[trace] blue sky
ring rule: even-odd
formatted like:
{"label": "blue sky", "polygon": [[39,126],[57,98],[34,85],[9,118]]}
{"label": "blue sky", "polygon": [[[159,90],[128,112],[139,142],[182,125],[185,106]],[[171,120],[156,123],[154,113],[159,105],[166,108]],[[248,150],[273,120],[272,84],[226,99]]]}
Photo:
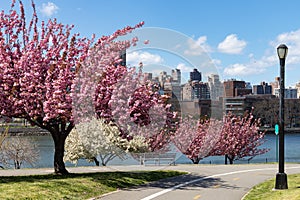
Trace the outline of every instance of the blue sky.
{"label": "blue sky", "polygon": [[[110,34],[116,30],[128,25],[133,25],[141,21],[145,21],[145,28],[155,28],[159,30],[155,37],[150,39],[150,44],[160,37],[160,30],[165,30],[186,36],[187,40],[182,42],[186,42],[186,49],[184,55],[179,58],[177,54],[151,48],[134,50],[128,60],[142,61],[154,65],[169,68],[180,68],[184,71],[192,68],[189,58],[185,57],[189,52],[193,54],[199,50],[198,46],[204,49],[216,68],[222,79],[234,78],[257,84],[262,81],[271,82],[279,73],[279,62],[276,53],[276,47],[283,42],[290,48],[286,63],[286,86],[292,86],[300,80],[300,1],[294,0],[281,1],[277,0],[229,0],[225,1],[215,0],[206,1],[202,0],[181,1],[167,0],[92,0],[88,1],[36,0],[36,4],[40,20],[46,20],[50,18],[56,18],[61,22],[75,25],[74,32],[79,32],[84,36],[91,36],[92,32],[98,36]],[[8,10],[10,2],[1,2],[3,9]],[[30,8],[29,0],[23,0],[26,7]],[[200,56],[198,65],[204,62]],[[202,73],[206,77],[210,70]]]}

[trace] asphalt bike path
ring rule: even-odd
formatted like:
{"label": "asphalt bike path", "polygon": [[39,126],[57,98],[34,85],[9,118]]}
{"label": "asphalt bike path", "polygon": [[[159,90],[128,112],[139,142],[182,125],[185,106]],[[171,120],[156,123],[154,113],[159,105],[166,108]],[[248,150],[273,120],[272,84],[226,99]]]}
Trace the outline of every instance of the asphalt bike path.
{"label": "asphalt bike path", "polygon": [[[171,178],[135,188],[124,189],[95,199],[108,200],[122,200],[126,199],[135,200],[184,200],[214,200],[218,199],[227,200],[239,200],[243,198],[246,193],[250,191],[252,187],[268,179],[274,178],[278,170],[278,164],[251,164],[247,165],[185,165],[171,166],[164,169],[188,171],[190,174],[177,177]],[[300,164],[288,164],[286,167],[286,173],[289,174],[300,173]]]}

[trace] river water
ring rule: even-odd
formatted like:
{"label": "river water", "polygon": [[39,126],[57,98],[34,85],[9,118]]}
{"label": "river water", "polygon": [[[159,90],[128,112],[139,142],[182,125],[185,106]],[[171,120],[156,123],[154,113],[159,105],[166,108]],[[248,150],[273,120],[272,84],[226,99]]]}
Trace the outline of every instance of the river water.
{"label": "river water", "polygon": [[[35,136],[34,139],[37,142],[39,150],[40,158],[34,167],[34,168],[47,167],[53,167],[54,147],[53,142],[51,136]],[[300,133],[295,134],[285,134],[285,162],[300,162]],[[268,134],[265,136],[266,142],[260,147],[270,149],[270,151],[262,155],[256,156],[248,162],[253,163],[276,162],[278,158],[277,159],[276,152],[276,143],[277,139],[275,134]],[[213,156],[211,157],[207,157],[200,161],[200,164],[224,164],[224,156]],[[115,159],[109,162],[108,165],[130,165],[139,164],[139,161],[132,159],[129,155],[129,158],[125,160]],[[176,163],[181,164],[192,163],[189,159],[179,152],[177,152],[176,157]],[[80,160],[77,165],[80,166],[93,166],[95,163],[89,163],[84,160]],[[247,159],[239,160],[234,163],[248,163]],[[74,166],[74,164],[66,162],[66,166]],[[32,167],[25,165],[21,167]]]}

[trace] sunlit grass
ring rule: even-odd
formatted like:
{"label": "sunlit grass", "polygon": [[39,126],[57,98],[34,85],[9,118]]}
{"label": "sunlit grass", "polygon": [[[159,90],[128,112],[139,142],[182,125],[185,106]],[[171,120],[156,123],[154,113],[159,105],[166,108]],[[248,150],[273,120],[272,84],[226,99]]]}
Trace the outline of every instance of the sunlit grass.
{"label": "sunlit grass", "polygon": [[170,171],[143,171],[141,172],[105,172],[81,174],[71,174],[66,176],[50,175],[19,176],[4,177],[0,177],[0,199],[73,199],[86,199],[114,191],[120,188],[132,187],[161,179],[185,174],[184,172]]}
{"label": "sunlit grass", "polygon": [[244,199],[245,200],[295,200],[299,200],[300,198],[300,174],[297,174],[293,175],[288,175],[288,189],[282,190],[274,190],[275,183],[275,179],[272,179],[258,185],[253,188]]}

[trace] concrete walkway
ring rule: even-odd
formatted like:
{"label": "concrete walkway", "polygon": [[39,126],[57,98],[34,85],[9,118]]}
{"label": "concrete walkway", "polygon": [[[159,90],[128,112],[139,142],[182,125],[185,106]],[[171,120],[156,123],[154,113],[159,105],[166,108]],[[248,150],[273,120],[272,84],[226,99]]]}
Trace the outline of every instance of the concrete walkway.
{"label": "concrete walkway", "polygon": [[[158,200],[164,200],[168,199],[177,200],[195,200],[202,199],[213,200],[218,199],[227,200],[240,200],[253,186],[270,178],[274,178],[278,170],[278,164],[250,164],[248,165],[187,165],[165,166],[141,166],[137,165],[129,166],[92,167],[82,167],[68,168],[69,172],[75,173],[111,171],[125,171],[148,170],[176,170],[189,172],[190,174],[171,178],[144,185],[138,187],[125,189],[102,196],[94,199],[111,200],[122,200],[126,199],[135,200],[149,200],[153,199]],[[9,176],[53,173],[53,169],[23,169],[19,170],[0,170],[0,176]],[[286,164],[286,173],[289,174],[300,173],[300,164]]]}

